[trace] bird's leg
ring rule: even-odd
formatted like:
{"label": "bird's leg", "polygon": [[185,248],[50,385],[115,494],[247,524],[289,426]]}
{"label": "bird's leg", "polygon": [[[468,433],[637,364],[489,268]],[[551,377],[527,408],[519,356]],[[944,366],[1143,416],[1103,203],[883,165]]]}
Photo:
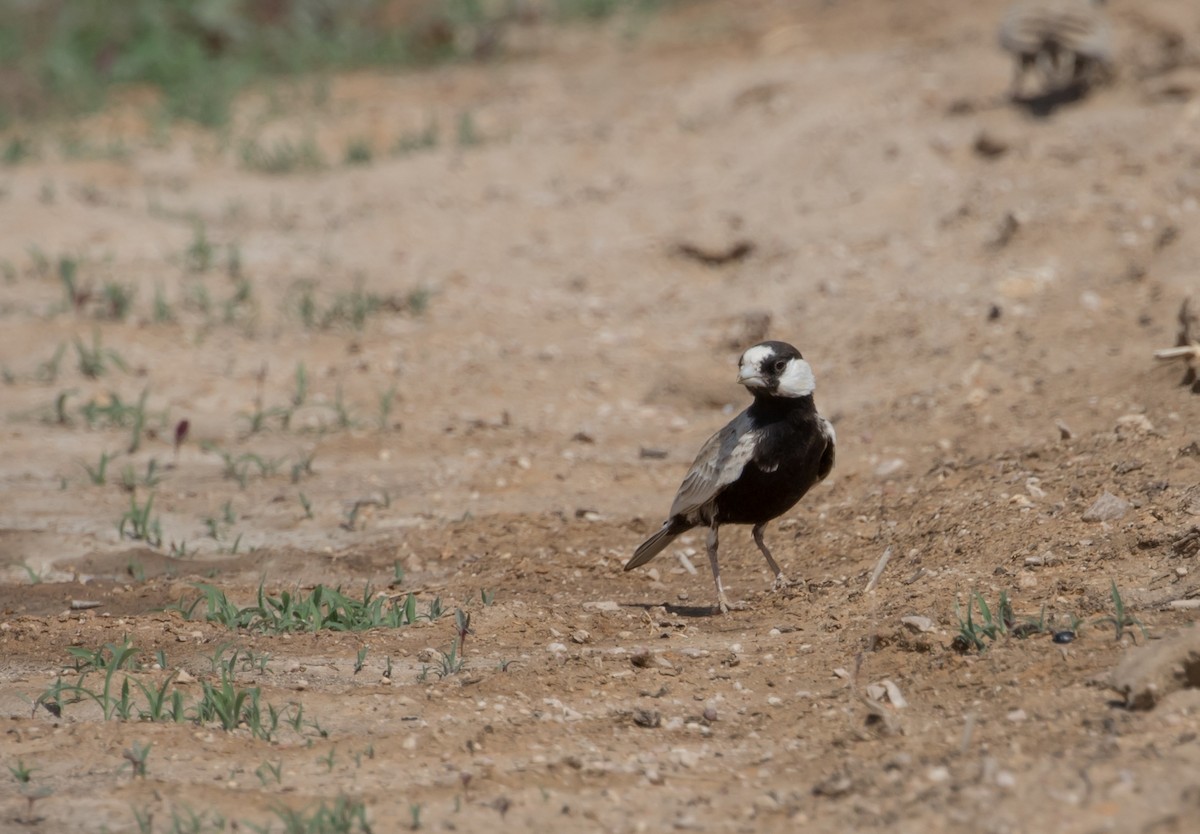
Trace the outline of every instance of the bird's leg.
{"label": "bird's leg", "polygon": [[756,544],[759,548],[764,556],[775,576],[773,587],[774,590],[779,590],[787,585],[787,580],[778,564],[772,556],[763,539],[763,531],[766,525],[766,522],[753,526],[752,532],[753,538]]}
{"label": "bird's leg", "polygon": [[717,591],[718,605],[721,614],[727,614],[732,607],[729,603],[724,590],[720,576],[718,562],[718,525],[714,522],[710,525],[707,540],[707,551]]}

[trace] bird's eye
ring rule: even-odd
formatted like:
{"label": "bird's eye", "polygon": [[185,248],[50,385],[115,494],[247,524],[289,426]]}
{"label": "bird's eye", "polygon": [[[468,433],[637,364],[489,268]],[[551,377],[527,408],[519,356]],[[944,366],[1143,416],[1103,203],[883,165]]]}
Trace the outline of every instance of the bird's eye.
{"label": "bird's eye", "polygon": [[774,364],[774,371],[777,373],[782,373],[786,369],[788,362],[784,359],[779,359]]}

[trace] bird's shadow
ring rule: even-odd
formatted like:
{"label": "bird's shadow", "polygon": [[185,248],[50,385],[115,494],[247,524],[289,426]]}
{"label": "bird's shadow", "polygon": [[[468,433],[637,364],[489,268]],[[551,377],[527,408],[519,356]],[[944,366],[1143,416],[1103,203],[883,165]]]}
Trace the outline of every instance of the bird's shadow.
{"label": "bird's shadow", "polygon": [[664,603],[626,603],[625,607],[641,609],[648,612],[653,609],[662,608],[670,615],[683,617],[704,618],[712,617],[720,614],[717,605],[678,605],[662,602]]}
{"label": "bird's shadow", "polygon": [[1091,85],[1081,81],[1076,81],[1062,86],[1045,90],[1032,95],[1013,95],[1010,100],[1014,106],[1024,109],[1034,118],[1046,118],[1052,115],[1058,108],[1082,101],[1090,91]]}

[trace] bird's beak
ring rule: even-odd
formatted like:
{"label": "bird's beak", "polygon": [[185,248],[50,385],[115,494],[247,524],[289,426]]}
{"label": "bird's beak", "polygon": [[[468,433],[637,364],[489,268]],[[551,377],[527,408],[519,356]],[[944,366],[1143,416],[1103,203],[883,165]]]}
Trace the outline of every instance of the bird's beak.
{"label": "bird's beak", "polygon": [[752,367],[743,366],[739,368],[737,382],[750,389],[763,388],[767,388],[767,383],[760,373]]}

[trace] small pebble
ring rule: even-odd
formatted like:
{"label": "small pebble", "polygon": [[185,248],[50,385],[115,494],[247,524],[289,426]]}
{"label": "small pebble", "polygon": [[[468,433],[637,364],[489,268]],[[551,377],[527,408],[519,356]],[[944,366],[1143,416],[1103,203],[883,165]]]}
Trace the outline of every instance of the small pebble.
{"label": "small pebble", "polygon": [[907,465],[905,460],[898,458],[883,460],[875,468],[874,473],[877,478],[884,479],[888,479],[893,477],[900,473]]}
{"label": "small pebble", "polygon": [[1054,633],[1052,639],[1054,643],[1065,644],[1072,642],[1075,638],[1075,632],[1070,630],[1061,630]]}
{"label": "small pebble", "polygon": [[699,763],[700,755],[691,750],[684,748],[677,748],[670,751],[670,759],[679,766],[686,768],[693,768]]}
{"label": "small pebble", "polygon": [[917,615],[906,616],[901,618],[902,623],[915,631],[923,633],[929,632],[934,630],[934,623],[930,618]]}
{"label": "small pebble", "polygon": [[769,794],[763,794],[754,799],[754,808],[760,812],[771,812],[778,811],[780,807],[779,801],[774,797]]}
{"label": "small pebble", "polygon": [[621,608],[618,603],[614,601],[588,601],[583,603],[582,607],[586,610],[600,611],[603,612],[617,611]]}
{"label": "small pebble", "polygon": [[1096,522],[1114,521],[1124,516],[1131,508],[1131,504],[1123,499],[1108,492],[1104,492],[1083,514],[1082,519],[1085,521]]}
{"label": "small pebble", "polygon": [[660,712],[653,710],[639,709],[635,709],[632,716],[634,724],[640,727],[647,728],[656,728],[660,726],[662,721]]}

